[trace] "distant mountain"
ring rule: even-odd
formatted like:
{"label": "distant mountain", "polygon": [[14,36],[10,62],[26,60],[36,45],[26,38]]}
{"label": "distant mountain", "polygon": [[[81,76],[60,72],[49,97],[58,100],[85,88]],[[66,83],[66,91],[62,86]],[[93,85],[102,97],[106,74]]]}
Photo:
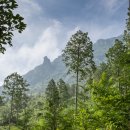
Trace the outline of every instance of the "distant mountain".
{"label": "distant mountain", "polygon": [[[28,73],[24,75],[24,78],[30,83],[31,87],[32,90],[37,92],[45,89],[48,83],[48,81],[52,79],[52,78],[57,81],[61,78],[68,83],[70,83],[74,82],[75,79],[70,75],[67,75],[67,69],[64,64],[60,55],[58,58],[56,58],[52,63],[48,57],[44,57],[44,59],[43,64],[40,65],[36,67],[32,70],[28,72]],[[118,36],[120,37],[115,37],[107,39],[101,39],[96,42],[93,47],[94,51],[95,60],[96,64],[98,64],[105,60],[105,54],[108,50],[114,43],[115,39],[122,39],[122,36]]]}
{"label": "distant mountain", "polygon": [[48,83],[48,81],[52,79],[52,78],[57,81],[61,78],[62,78],[68,83],[73,82],[73,77],[71,75],[67,75],[67,69],[62,61],[62,57],[60,56],[57,58],[52,62],[48,58],[47,56],[45,57],[44,58],[43,64],[40,65],[36,67],[23,76],[29,83],[34,91],[41,91],[41,87],[42,88],[43,92]]}
{"label": "distant mountain", "polygon": [[99,64],[103,61],[105,61],[105,54],[108,50],[108,49],[114,45],[115,39],[117,39],[122,40],[123,38],[123,37],[121,34],[120,36],[107,39],[100,39],[93,45],[94,53],[95,60],[96,64]]}

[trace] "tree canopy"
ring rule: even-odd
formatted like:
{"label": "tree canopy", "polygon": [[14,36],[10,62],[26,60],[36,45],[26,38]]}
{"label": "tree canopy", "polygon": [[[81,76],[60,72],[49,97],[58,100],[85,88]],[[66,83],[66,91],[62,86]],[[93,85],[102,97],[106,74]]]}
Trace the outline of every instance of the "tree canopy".
{"label": "tree canopy", "polygon": [[12,38],[14,33],[12,32],[17,31],[20,33],[26,28],[26,24],[22,21],[25,19],[21,16],[19,15],[21,14],[15,14],[14,11],[18,6],[17,2],[15,1],[17,0],[0,0],[0,53],[4,53],[6,49],[5,45],[7,45],[7,44],[11,46],[12,46]]}

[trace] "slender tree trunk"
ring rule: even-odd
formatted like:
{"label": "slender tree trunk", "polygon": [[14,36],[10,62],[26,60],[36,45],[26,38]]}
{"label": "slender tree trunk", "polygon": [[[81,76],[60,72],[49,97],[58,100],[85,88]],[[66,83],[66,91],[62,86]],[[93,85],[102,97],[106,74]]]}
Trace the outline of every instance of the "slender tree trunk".
{"label": "slender tree trunk", "polygon": [[24,124],[28,123],[26,121],[26,107],[24,110],[24,118],[23,130],[25,129],[26,130],[27,130],[27,127],[25,127],[26,125]]}
{"label": "slender tree trunk", "polygon": [[17,109],[17,113],[16,122],[16,126],[18,126],[18,115],[19,117],[18,112],[18,107]]}
{"label": "slender tree trunk", "polygon": [[53,124],[53,129],[51,130],[56,130],[57,128],[57,123],[56,112],[54,111]]}
{"label": "slender tree trunk", "polygon": [[117,70],[118,82],[118,87],[122,95],[122,92],[123,94],[122,89],[120,83],[120,71],[118,66]]}
{"label": "slender tree trunk", "polygon": [[11,104],[10,112],[9,119],[9,130],[11,130],[11,121],[12,117],[13,105],[13,95],[12,93]]}
{"label": "slender tree trunk", "polygon": [[75,110],[76,108],[76,112],[77,114],[78,102],[78,82],[79,78],[78,77],[79,75],[77,70],[77,78],[76,83],[77,81],[76,86],[76,102],[75,100],[76,104],[75,108],[76,106]]}
{"label": "slender tree trunk", "polygon": [[10,112],[9,119],[9,130],[11,129],[11,125],[10,127],[11,121],[11,114]]}
{"label": "slender tree trunk", "polygon": [[76,77],[77,77],[76,82],[76,102],[75,100],[76,103],[76,107],[75,105],[76,109],[75,107],[76,111],[76,115],[77,114],[78,102],[78,92],[79,80],[79,46],[78,49],[78,53],[77,66],[77,70],[76,74],[77,72]]}

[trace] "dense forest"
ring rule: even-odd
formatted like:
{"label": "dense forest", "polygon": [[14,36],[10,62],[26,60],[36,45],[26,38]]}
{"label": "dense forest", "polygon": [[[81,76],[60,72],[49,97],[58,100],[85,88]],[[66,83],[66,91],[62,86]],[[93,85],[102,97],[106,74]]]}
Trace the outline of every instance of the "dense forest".
{"label": "dense forest", "polygon": [[[72,74],[75,79],[75,84],[69,84],[64,81],[64,79],[59,79],[59,81],[50,80],[46,88],[45,93],[34,95],[31,93],[29,93],[30,89],[28,82],[22,76],[15,72],[5,78],[2,86],[3,90],[0,98],[0,130],[130,130],[130,62],[130,6],[128,9],[128,17],[126,21],[126,28],[124,31],[123,38],[122,40],[118,39],[115,40],[115,44],[106,52],[106,62],[101,63],[100,65],[95,65],[94,57],[93,44],[89,37],[87,32],[79,31],[72,35],[65,48],[62,52],[62,58],[64,62],[68,69],[68,73]],[[0,52],[3,53],[6,51],[6,44],[12,46],[12,39],[13,33],[16,29],[20,33],[26,28],[26,24],[22,21],[25,19],[18,14],[13,14],[13,10],[18,6],[15,0],[2,0],[0,3]]]}

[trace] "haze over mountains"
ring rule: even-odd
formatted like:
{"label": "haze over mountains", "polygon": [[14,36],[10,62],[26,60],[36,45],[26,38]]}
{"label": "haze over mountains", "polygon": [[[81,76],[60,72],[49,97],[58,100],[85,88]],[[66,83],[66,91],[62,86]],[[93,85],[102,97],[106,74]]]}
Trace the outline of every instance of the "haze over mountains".
{"label": "haze over mountains", "polygon": [[[72,75],[67,75],[67,69],[64,64],[60,55],[58,58],[56,58],[52,63],[48,57],[44,57],[43,63],[41,65],[37,66],[32,70],[25,74],[24,77],[29,83],[31,86],[30,90],[31,89],[37,92],[42,90],[43,92],[46,87],[48,83],[48,81],[52,79],[52,78],[57,81],[61,78],[68,83],[70,83],[74,82],[74,77],[73,79]],[[115,37],[107,39],[101,39],[96,42],[93,47],[94,51],[94,53],[95,61],[97,65],[99,64],[103,61],[105,61],[105,54],[110,47],[114,44],[115,39],[122,39],[122,36],[118,36],[120,37]]]}

